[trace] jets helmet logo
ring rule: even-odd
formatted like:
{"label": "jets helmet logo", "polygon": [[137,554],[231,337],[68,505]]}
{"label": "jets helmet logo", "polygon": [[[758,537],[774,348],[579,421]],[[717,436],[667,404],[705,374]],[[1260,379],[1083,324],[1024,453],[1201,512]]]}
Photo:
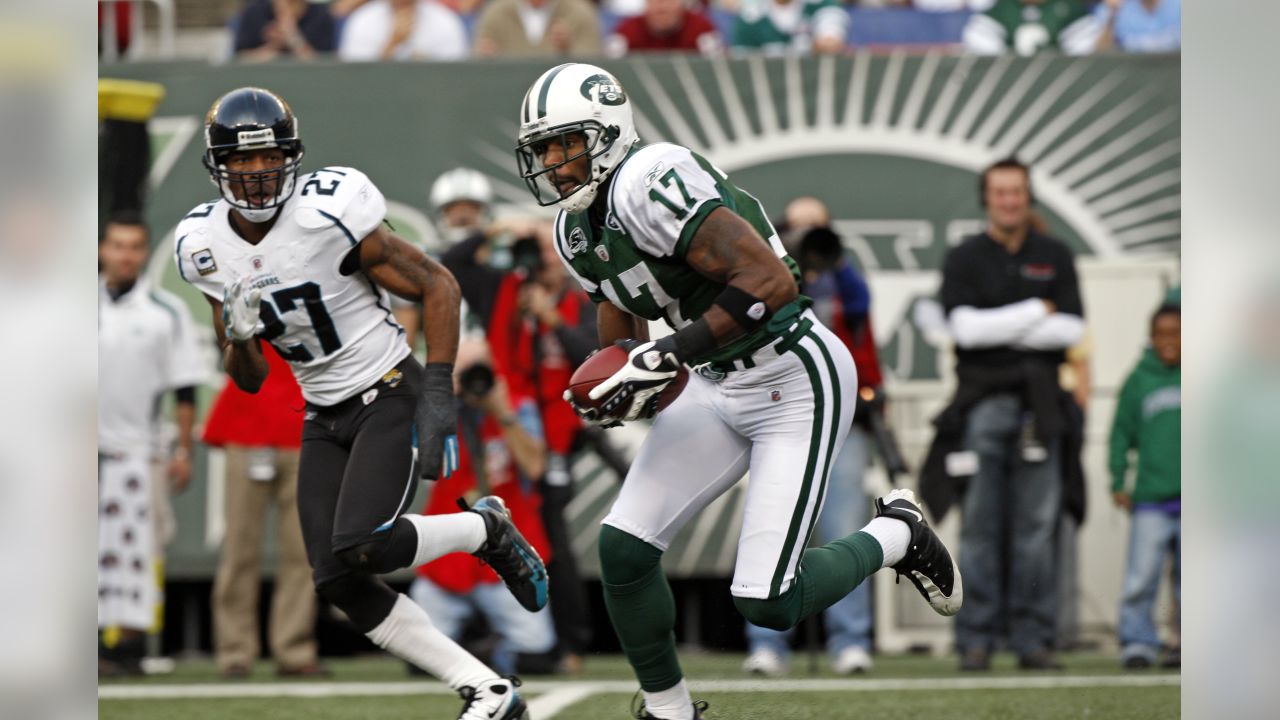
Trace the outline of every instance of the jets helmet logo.
{"label": "jets helmet logo", "polygon": [[584,80],[580,88],[581,95],[586,99],[599,102],[605,105],[616,106],[626,103],[626,97],[622,87],[611,78],[602,74],[596,74]]}

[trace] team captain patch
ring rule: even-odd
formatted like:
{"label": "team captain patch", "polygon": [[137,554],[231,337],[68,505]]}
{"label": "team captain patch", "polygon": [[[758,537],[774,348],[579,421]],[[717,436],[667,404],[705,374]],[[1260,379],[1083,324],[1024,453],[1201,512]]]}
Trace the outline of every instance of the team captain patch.
{"label": "team captain patch", "polygon": [[211,274],[217,271],[217,266],[210,249],[203,249],[192,252],[191,259],[193,264],[200,275],[203,276]]}

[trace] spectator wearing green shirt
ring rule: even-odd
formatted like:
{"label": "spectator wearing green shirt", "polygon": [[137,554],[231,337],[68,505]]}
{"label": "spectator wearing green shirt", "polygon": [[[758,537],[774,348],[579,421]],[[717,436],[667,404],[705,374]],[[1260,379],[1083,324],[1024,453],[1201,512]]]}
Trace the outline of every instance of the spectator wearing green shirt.
{"label": "spectator wearing green shirt", "polygon": [[849,26],[849,13],[835,0],[744,0],[733,27],[731,45],[735,53],[762,51],[768,55],[823,53],[833,54],[843,52]]}
{"label": "spectator wearing green shirt", "polygon": [[[1125,382],[1119,398],[1110,439],[1110,462],[1114,503],[1131,513],[1130,541],[1120,609],[1119,632],[1122,665],[1127,668],[1146,668],[1154,663],[1160,645],[1153,614],[1161,573],[1167,556],[1172,555],[1175,599],[1180,603],[1181,486],[1180,361],[1180,308],[1166,303],[1158,309],[1151,320],[1151,345]],[[1137,450],[1137,476],[1129,483],[1130,451]],[[1165,666],[1180,665],[1180,655],[1176,649],[1165,658]]]}
{"label": "spectator wearing green shirt", "polygon": [[1032,55],[1043,50],[1056,50],[1068,55],[1085,55],[1094,52],[1105,24],[1090,12],[1088,3],[1083,0],[997,0],[988,10],[971,16],[963,31],[963,43],[967,52],[982,55],[997,55],[1012,52],[1022,56]]}

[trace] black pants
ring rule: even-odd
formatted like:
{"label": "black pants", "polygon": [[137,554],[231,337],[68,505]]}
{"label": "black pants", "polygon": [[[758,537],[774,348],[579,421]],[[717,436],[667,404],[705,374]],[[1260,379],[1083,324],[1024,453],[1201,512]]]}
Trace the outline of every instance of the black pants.
{"label": "black pants", "polygon": [[319,407],[308,404],[301,445],[298,487],[298,507],[306,550],[317,588],[355,572],[335,557],[335,552],[362,543],[380,528],[384,530],[407,510],[415,495],[418,474],[413,455],[414,416],[423,378],[423,367],[410,356],[374,386],[332,407]]}

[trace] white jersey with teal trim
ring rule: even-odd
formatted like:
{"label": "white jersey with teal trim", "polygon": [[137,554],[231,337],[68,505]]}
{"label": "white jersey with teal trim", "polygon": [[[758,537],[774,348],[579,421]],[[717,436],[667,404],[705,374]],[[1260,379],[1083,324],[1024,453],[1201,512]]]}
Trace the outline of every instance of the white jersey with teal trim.
{"label": "white jersey with teal trim", "polygon": [[391,313],[388,293],[357,268],[350,275],[342,272],[343,259],[385,218],[386,202],[378,188],[360,171],[345,167],[326,167],[298,178],[295,193],[283,206],[271,231],[256,245],[248,243],[231,228],[229,214],[233,209],[224,199],[198,206],[179,223],[175,236],[176,261],[181,277],[220,302],[225,285],[242,277],[261,290],[262,339],[271,342],[290,363],[306,401],[321,406],[331,406],[369,387],[410,353],[402,328]]}

